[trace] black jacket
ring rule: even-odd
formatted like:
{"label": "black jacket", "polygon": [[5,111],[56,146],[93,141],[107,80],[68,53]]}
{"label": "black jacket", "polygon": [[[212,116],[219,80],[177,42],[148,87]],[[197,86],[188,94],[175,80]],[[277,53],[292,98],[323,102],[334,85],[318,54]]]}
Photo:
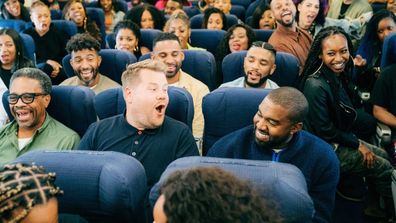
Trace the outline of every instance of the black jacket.
{"label": "black jacket", "polygon": [[[347,130],[351,126],[345,126],[346,124],[340,116],[340,112],[338,106],[339,102],[342,102],[343,104],[353,108],[352,102],[348,94],[348,90],[344,81],[343,81],[327,68],[322,68],[321,70],[307,78],[303,88],[303,92],[309,103],[309,111],[308,116],[304,124],[305,129],[318,136],[329,143],[337,143],[338,145],[357,149],[359,146],[359,140],[352,132]],[[337,91],[339,95],[334,95]]]}

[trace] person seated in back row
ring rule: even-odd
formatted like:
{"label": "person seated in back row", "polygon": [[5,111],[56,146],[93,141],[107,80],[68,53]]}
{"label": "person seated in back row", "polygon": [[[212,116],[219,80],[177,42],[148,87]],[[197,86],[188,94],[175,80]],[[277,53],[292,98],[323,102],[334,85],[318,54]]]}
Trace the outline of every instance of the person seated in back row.
{"label": "person seated in back row", "polygon": [[244,60],[244,68],[245,76],[229,82],[220,85],[220,87],[235,87],[254,88],[275,89],[280,87],[276,83],[268,79],[274,72],[276,68],[275,59],[276,55],[276,51],[271,44],[265,42],[259,41],[255,41],[252,45],[248,51]]}
{"label": "person seated in back row", "polygon": [[315,209],[315,214],[313,218],[313,222],[330,222],[335,199],[336,186],[338,182],[340,169],[339,162],[336,155],[331,146],[319,138],[307,132],[302,130],[304,120],[308,112],[308,103],[304,95],[295,88],[287,87],[283,87],[273,90],[267,95],[258,107],[258,111],[253,119],[253,124],[231,133],[218,140],[209,150],[207,156],[214,157],[233,158],[255,160],[271,160],[277,162],[289,163],[294,165],[299,168],[304,175],[306,180],[309,194],[313,201]]}
{"label": "person seated in back row", "polygon": [[97,40],[87,33],[77,34],[70,39],[66,45],[66,49],[71,55],[70,63],[76,76],[71,77],[62,82],[60,85],[79,86],[85,86],[91,89],[97,94],[103,91],[108,89],[120,87],[118,83],[103,75],[99,73],[99,68],[101,61],[101,57],[99,54],[100,48],[100,44]]}

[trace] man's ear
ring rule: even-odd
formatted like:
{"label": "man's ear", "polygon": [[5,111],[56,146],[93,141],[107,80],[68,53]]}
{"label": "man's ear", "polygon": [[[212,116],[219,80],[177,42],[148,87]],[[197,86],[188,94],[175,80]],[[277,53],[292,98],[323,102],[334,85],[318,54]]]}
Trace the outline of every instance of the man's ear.
{"label": "man's ear", "polygon": [[272,66],[269,74],[271,75],[275,72],[276,68],[276,64],[274,63]]}
{"label": "man's ear", "polygon": [[155,56],[153,52],[150,52],[150,57],[153,61],[155,58]]}
{"label": "man's ear", "polygon": [[51,100],[51,95],[45,95],[43,99],[44,99],[44,105],[46,109],[47,109]]}
{"label": "man's ear", "polygon": [[101,64],[102,58],[99,54],[98,57],[98,69],[100,65]]}
{"label": "man's ear", "polygon": [[293,125],[290,130],[290,134],[293,135],[301,130],[302,130],[303,124],[302,122],[300,122],[293,124]]}
{"label": "man's ear", "polygon": [[130,103],[129,102],[133,94],[132,89],[129,87],[124,87],[122,88],[123,92],[123,96],[126,103]]}

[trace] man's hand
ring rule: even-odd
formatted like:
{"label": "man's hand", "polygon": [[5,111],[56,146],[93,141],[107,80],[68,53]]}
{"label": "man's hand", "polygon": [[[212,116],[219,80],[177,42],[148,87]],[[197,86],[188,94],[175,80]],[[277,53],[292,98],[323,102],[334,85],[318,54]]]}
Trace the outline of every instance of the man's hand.
{"label": "man's hand", "polygon": [[376,155],[363,144],[361,142],[358,149],[359,151],[363,156],[363,162],[366,163],[366,164],[368,168],[373,168],[375,163],[376,157]]}
{"label": "man's hand", "polygon": [[52,77],[50,78],[53,78],[57,77],[58,73],[59,75],[60,70],[62,67],[59,63],[53,60],[47,60],[46,63],[50,65],[53,69],[53,70],[50,76]]}

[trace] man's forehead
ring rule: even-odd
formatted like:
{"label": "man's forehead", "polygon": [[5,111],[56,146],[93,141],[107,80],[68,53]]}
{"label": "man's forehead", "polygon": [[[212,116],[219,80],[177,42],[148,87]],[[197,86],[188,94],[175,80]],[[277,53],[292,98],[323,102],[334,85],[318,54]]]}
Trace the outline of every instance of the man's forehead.
{"label": "man's forehead", "polygon": [[154,48],[155,53],[156,52],[163,51],[174,51],[181,50],[181,47],[178,41],[176,40],[163,40],[165,41],[161,41],[157,42]]}

